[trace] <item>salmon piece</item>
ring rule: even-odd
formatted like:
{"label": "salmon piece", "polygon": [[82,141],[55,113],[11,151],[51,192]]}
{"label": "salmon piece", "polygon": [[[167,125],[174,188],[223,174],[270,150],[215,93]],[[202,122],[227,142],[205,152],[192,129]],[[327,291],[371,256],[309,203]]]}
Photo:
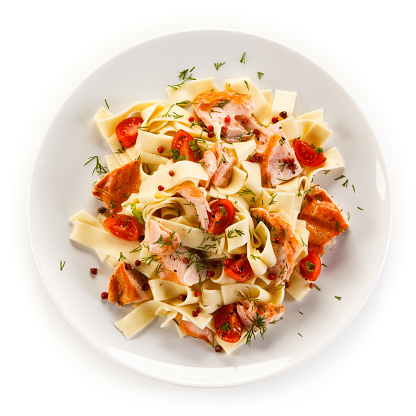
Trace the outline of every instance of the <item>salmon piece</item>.
{"label": "salmon piece", "polygon": [[214,175],[216,171],[218,166],[218,162],[216,157],[213,151],[211,150],[207,150],[204,154],[204,155],[201,161],[204,169],[208,176],[208,180],[205,186],[205,188],[207,188],[209,184],[211,179]]}
{"label": "salmon piece", "polygon": [[[246,140],[250,138],[252,134],[245,125],[246,120],[250,118],[255,108],[254,102],[249,94],[238,94],[233,91],[224,91],[219,92],[209,91],[204,92],[196,96],[193,100],[193,107],[196,114],[204,123],[207,126],[217,123],[222,126],[226,126],[226,131],[221,133],[222,139],[230,143]],[[224,121],[225,117],[229,117],[229,121]]]}
{"label": "salmon piece", "polygon": [[191,203],[196,209],[199,220],[203,229],[206,231],[208,230],[209,222],[210,215],[207,213],[211,212],[209,205],[206,199],[206,194],[204,188],[198,188],[191,182],[187,181],[175,188],[175,192],[179,193],[181,195]]}
{"label": "salmon piece", "polygon": [[251,215],[256,222],[263,221],[270,231],[273,250],[277,260],[275,265],[269,269],[269,273],[275,275],[275,286],[279,285],[281,281],[288,282],[291,275],[296,264],[296,258],[295,256],[300,246],[300,244],[294,236],[291,225],[284,221],[278,213],[270,213],[262,208],[255,208],[251,210]]}
{"label": "salmon piece", "polygon": [[210,179],[214,185],[220,187],[226,187],[229,183],[231,179],[233,166],[235,165],[236,161],[234,157],[229,155],[223,148],[218,141],[211,152],[211,150],[206,151],[202,160],[204,164],[204,169],[207,174],[209,178],[206,187],[208,187]]}
{"label": "salmon piece", "polygon": [[183,286],[191,286],[197,283],[204,281],[207,277],[208,268],[199,255],[186,249],[181,245],[176,251],[168,255],[160,256],[159,260],[161,264],[159,275],[161,279],[171,281]]}
{"label": "salmon piece", "polygon": [[180,244],[180,239],[178,235],[173,231],[171,231],[162,225],[154,221],[155,220],[150,220],[149,225],[149,250],[153,253],[161,255],[168,255],[176,251]]}
{"label": "salmon piece", "polygon": [[212,183],[216,186],[221,188],[226,187],[229,183],[231,179],[233,167],[236,163],[236,159],[228,154],[223,148],[218,141],[214,147],[214,151],[217,161],[217,168],[212,178]]}
{"label": "salmon piece", "polygon": [[122,208],[121,204],[126,201],[131,194],[139,192],[140,182],[140,162],[136,160],[134,161],[115,169],[107,174],[98,181],[93,188],[92,193],[104,203],[113,215],[114,214],[120,212]]}
{"label": "salmon piece", "polygon": [[320,255],[323,255],[327,246],[333,243],[335,238],[346,230],[349,226],[346,216],[333,199],[329,196],[325,190],[318,186],[314,186],[306,196],[307,203],[300,213],[299,218],[306,221],[306,227],[309,232],[308,249],[315,252]]}
{"label": "salmon piece", "polygon": [[175,320],[182,329],[190,336],[195,338],[199,338],[205,341],[210,344],[212,344],[214,339],[214,335],[215,335],[213,331],[206,327],[203,329],[200,328],[192,322],[183,320],[182,318],[182,314],[178,313],[175,318]]}
{"label": "salmon piece", "polygon": [[259,330],[264,332],[267,326],[278,321],[284,313],[285,309],[283,305],[276,305],[256,300],[250,301],[246,299],[237,304],[237,312],[243,324],[247,330],[251,329],[254,325],[254,330],[257,331]]}
{"label": "salmon piece", "polygon": [[132,268],[126,268],[126,262],[121,262],[115,269],[113,274],[110,278],[108,289],[108,300],[121,306],[135,302],[140,302],[150,298],[149,294],[143,289],[148,280],[146,276],[137,270]]}
{"label": "salmon piece", "polygon": [[269,187],[275,187],[279,184],[289,180],[299,175],[303,170],[296,157],[294,150],[291,146],[286,138],[281,134],[272,135],[268,140],[262,158],[261,167],[262,185]]}

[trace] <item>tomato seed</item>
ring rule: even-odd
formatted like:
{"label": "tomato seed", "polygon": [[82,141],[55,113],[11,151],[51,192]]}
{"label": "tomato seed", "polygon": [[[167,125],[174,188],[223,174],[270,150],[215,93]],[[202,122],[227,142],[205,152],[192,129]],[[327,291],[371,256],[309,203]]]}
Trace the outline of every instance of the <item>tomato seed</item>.
{"label": "tomato seed", "polygon": [[90,273],[94,275],[96,275],[98,270],[96,269],[98,268],[90,268]]}
{"label": "tomato seed", "polygon": [[101,295],[102,300],[103,299],[107,299],[108,297],[108,293],[106,292],[102,292]]}

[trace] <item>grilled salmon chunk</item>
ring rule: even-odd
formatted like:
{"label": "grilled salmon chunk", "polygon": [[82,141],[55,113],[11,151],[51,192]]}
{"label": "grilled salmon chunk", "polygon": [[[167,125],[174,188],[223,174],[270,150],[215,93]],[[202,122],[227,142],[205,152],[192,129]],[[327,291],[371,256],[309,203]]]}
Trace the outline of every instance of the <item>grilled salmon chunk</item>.
{"label": "grilled salmon chunk", "polygon": [[263,302],[257,300],[251,301],[245,299],[238,303],[237,304],[237,312],[244,326],[249,330],[254,324],[255,330],[265,329],[269,324],[277,322],[282,316],[285,310],[284,306]]}
{"label": "grilled salmon chunk", "polygon": [[206,91],[196,96],[193,101],[193,107],[196,114],[204,123],[207,126],[217,123],[224,128],[221,132],[221,138],[230,143],[246,140],[251,137],[252,133],[246,123],[255,109],[255,105],[249,94],[238,94],[233,91]]}
{"label": "grilled salmon chunk", "polygon": [[269,186],[274,187],[279,184],[289,180],[299,175],[303,169],[300,165],[296,157],[294,150],[284,136],[275,134],[268,139],[262,159],[261,168],[262,185],[269,187]]}
{"label": "grilled salmon chunk", "polygon": [[324,255],[326,247],[334,242],[335,238],[346,230],[349,226],[348,222],[343,212],[325,190],[318,186],[313,186],[305,198],[307,202],[300,214],[299,218],[306,221],[306,227],[309,232],[308,249],[315,252],[320,255]]}
{"label": "grilled salmon chunk", "polygon": [[184,330],[186,334],[195,338],[199,338],[211,344],[214,339],[214,332],[207,328],[202,329],[190,321],[186,321],[182,319],[182,315],[178,313],[175,319],[179,326]]}
{"label": "grilled salmon chunk", "polygon": [[191,203],[195,208],[200,222],[203,229],[207,231],[209,224],[209,216],[208,212],[211,212],[208,202],[207,202],[205,190],[202,188],[198,188],[191,182],[187,181],[175,188],[175,192],[179,193],[181,195]]}
{"label": "grilled salmon chunk", "polygon": [[92,193],[105,204],[112,214],[120,212],[122,208],[121,204],[126,201],[131,194],[139,192],[140,180],[139,161],[135,160],[127,164],[115,169],[107,174],[98,181],[93,188]]}
{"label": "grilled salmon chunk", "polygon": [[[217,142],[212,150],[206,151],[202,160],[205,172],[206,172],[209,178],[215,186],[222,187],[226,187],[229,183],[231,179],[233,166],[235,165],[236,161],[234,157],[229,155],[223,148],[219,142]],[[209,183],[208,181],[207,187]]]}
{"label": "grilled salmon chunk", "polygon": [[120,306],[149,299],[149,295],[144,289],[145,284],[148,282],[148,278],[136,269],[126,267],[126,262],[121,262],[115,269],[114,273],[110,278],[108,290],[108,300],[119,305]]}
{"label": "grilled salmon chunk", "polygon": [[153,220],[150,220],[149,225],[149,250],[153,253],[161,255],[168,255],[176,251],[180,244],[180,238],[176,233],[171,231],[162,225],[158,223]]}
{"label": "grilled salmon chunk", "polygon": [[159,275],[161,279],[171,281],[183,286],[191,286],[207,279],[207,267],[199,255],[189,250],[182,246],[180,246],[177,250],[171,254],[159,257],[161,267],[159,271]]}
{"label": "grilled salmon chunk", "polygon": [[277,260],[275,265],[269,269],[269,273],[275,275],[275,281],[276,287],[281,281],[285,282],[289,281],[290,276],[296,263],[296,257],[295,257],[300,245],[293,233],[291,225],[284,221],[278,213],[270,213],[262,208],[255,208],[251,210],[251,214],[254,220],[258,222],[263,221],[270,231],[272,247]]}

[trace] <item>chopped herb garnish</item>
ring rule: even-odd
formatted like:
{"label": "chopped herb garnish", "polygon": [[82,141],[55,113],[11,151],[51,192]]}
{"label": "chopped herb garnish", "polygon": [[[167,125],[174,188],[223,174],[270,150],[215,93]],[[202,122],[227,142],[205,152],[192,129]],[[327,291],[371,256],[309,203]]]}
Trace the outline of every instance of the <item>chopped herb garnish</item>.
{"label": "chopped herb garnish", "polygon": [[334,180],[338,180],[346,177],[345,176],[345,175],[342,175],[337,178]]}
{"label": "chopped herb garnish", "polygon": [[246,52],[244,52],[240,60],[240,63],[245,63],[245,60]]}
{"label": "chopped herb garnish", "polygon": [[214,63],[214,65],[217,71],[222,65],[223,65],[227,62],[217,62],[219,63]]}
{"label": "chopped herb garnish", "polygon": [[264,73],[261,72],[257,72],[258,77],[259,81],[262,77],[263,75],[264,77]]}
{"label": "chopped herb garnish", "polygon": [[107,101],[105,98],[105,103],[108,109],[109,109],[109,106]]}
{"label": "chopped herb garnish", "polygon": [[60,271],[62,271],[66,263],[66,261],[60,261]]}
{"label": "chopped herb garnish", "polygon": [[245,79],[244,82],[247,88],[248,91],[249,89],[249,85],[247,81]]}
{"label": "chopped herb garnish", "polygon": [[356,207],[360,210],[362,210],[364,209],[360,207]]}
{"label": "chopped herb garnish", "polygon": [[339,301],[341,301],[342,297],[338,296],[335,296],[335,298]]}
{"label": "chopped herb garnish", "polygon": [[101,173],[107,173],[107,169],[100,163],[99,158],[98,156],[93,156],[89,158],[88,158],[87,162],[84,165],[84,166],[91,162],[91,161],[95,160],[96,164],[92,172],[92,175],[94,172]]}
{"label": "chopped herb garnish", "polygon": [[348,178],[342,185],[342,186],[347,187],[348,185]]}

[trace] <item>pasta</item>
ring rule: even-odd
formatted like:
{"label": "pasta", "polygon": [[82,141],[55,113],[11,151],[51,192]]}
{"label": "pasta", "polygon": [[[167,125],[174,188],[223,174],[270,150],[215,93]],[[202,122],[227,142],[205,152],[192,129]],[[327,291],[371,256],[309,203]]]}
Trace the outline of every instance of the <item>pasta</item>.
{"label": "pasta", "polygon": [[[73,229],[69,239],[95,251],[98,257],[115,269],[106,295],[120,307],[132,303],[132,310],[114,324],[127,339],[134,337],[157,317],[165,317],[162,328],[174,323],[180,337],[190,335],[204,340],[216,349],[230,353],[240,346],[251,342],[258,333],[262,338],[268,326],[283,318],[285,292],[299,301],[312,289],[314,279],[310,273],[316,264],[312,261],[302,270],[302,260],[309,258],[311,247],[315,245],[310,228],[315,219],[308,216],[306,204],[327,201],[312,179],[318,172],[343,167],[343,160],[335,147],[323,150],[332,132],[324,121],[322,109],[294,117],[296,93],[287,91],[261,91],[249,77],[226,79],[223,89],[217,87],[213,78],[193,80],[166,89],[168,99],[134,103],[119,114],[113,114],[106,108],[99,109],[94,119],[111,152],[106,158],[108,171],[95,186],[92,192],[107,205],[95,217],[83,209],[72,216]],[[295,144],[300,143],[323,161],[316,165],[300,164]],[[347,229],[348,223],[336,220],[341,229],[315,250],[320,256],[335,236]]]}

